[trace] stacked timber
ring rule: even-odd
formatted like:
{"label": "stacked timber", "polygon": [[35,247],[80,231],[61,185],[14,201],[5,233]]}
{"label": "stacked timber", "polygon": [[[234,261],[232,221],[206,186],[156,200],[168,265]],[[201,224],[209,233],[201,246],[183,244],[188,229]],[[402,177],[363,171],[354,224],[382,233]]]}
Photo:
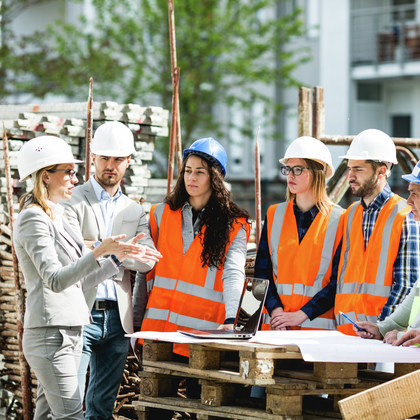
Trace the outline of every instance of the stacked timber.
{"label": "stacked timber", "polygon": [[[43,135],[52,135],[62,138],[71,146],[74,156],[85,161],[85,149],[87,102],[80,103],[49,104],[35,105],[0,105],[0,117],[4,122],[7,135],[9,139],[12,175],[19,196],[26,191],[27,185],[19,185],[17,170],[17,154],[24,141]],[[147,212],[150,208],[152,201],[147,198],[145,189],[148,187],[151,174],[147,164],[152,161],[156,138],[160,136],[167,137],[169,133],[168,126],[169,111],[159,107],[151,106],[145,107],[135,104],[119,104],[114,102],[107,101],[103,102],[93,102],[92,117],[93,115],[93,131],[107,121],[118,121],[127,125],[133,132],[136,150],[132,157],[130,166],[126,173],[122,183],[122,191],[137,202],[142,202]],[[80,183],[84,181],[85,164],[80,164],[75,166]],[[0,162],[0,169],[4,167],[4,162]],[[0,126],[0,134],[3,130]]]}
{"label": "stacked timber", "polygon": [[[10,227],[5,224],[0,224],[0,346],[3,357],[4,368],[1,374],[1,384],[2,388],[11,394],[4,393],[1,405],[7,407],[8,418],[20,418],[22,414],[22,399],[21,372],[19,362],[18,332],[17,323],[17,314],[15,300],[15,288],[11,244],[11,234]],[[34,401],[36,394],[36,380],[35,375],[31,372],[32,379],[31,392]],[[23,276],[19,268],[19,275],[22,280]]]}

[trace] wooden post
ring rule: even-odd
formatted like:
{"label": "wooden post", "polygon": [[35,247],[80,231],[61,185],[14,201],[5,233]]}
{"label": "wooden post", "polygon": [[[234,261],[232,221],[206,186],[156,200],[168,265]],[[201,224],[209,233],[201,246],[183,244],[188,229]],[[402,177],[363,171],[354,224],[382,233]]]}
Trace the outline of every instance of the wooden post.
{"label": "wooden post", "polygon": [[324,135],[325,129],[325,118],[324,95],[324,91],[322,87],[317,86],[313,88],[312,109],[312,137],[319,139]]}
{"label": "wooden post", "polygon": [[89,92],[87,108],[86,134],[86,145],[85,168],[85,183],[89,180],[91,176],[91,147],[90,149],[92,139],[93,121],[92,109],[93,107],[93,98],[92,91],[93,79],[91,76],[89,83]]}
{"label": "wooden post", "polygon": [[258,140],[259,133],[260,127],[258,128],[254,150],[254,156],[255,178],[255,200],[256,234],[256,247],[258,251],[258,249],[261,233],[261,192],[260,169],[260,156]]}
{"label": "wooden post", "polygon": [[177,103],[176,98],[179,86],[179,77],[180,69],[176,68],[174,72],[174,89],[172,101],[171,125],[169,151],[168,164],[167,194],[168,196],[172,190],[172,185],[174,170],[174,159],[176,138],[177,110]]}
{"label": "wooden post", "polygon": [[[177,82],[179,88],[179,68],[178,71],[178,76],[175,75],[175,71],[177,68],[176,41],[175,32],[175,25],[174,4],[174,0],[168,0],[168,12],[169,24],[170,46],[171,62],[171,66],[173,85],[173,96],[175,91],[175,79],[177,78],[176,82]],[[176,135],[175,140],[176,146],[177,168],[179,173],[182,163],[182,147],[181,134],[180,117],[179,96],[177,91],[175,96],[176,108],[176,125],[174,129],[176,131]],[[171,125],[171,131],[173,129]]]}
{"label": "wooden post", "polygon": [[298,116],[298,137],[305,136],[311,136],[310,129],[310,95],[311,89],[304,87],[300,87],[299,90]]}
{"label": "wooden post", "polygon": [[18,343],[20,371],[21,378],[22,394],[23,416],[24,420],[29,420],[33,418],[33,409],[32,402],[30,368],[24,356],[22,346],[23,324],[25,309],[25,302],[24,291],[21,286],[19,275],[19,271],[18,262],[14,247],[13,240],[14,211],[13,204],[13,197],[10,162],[8,142],[5,126],[3,121],[3,146],[7,194],[7,198],[12,245],[13,272],[14,274],[15,301],[17,316]]}

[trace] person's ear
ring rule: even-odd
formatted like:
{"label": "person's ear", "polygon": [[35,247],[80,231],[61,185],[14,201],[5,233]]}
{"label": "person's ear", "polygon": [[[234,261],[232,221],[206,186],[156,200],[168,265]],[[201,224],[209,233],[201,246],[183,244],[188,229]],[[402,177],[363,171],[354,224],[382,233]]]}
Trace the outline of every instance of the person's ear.
{"label": "person's ear", "polygon": [[381,165],[378,169],[378,176],[385,177],[386,177],[387,171],[387,167],[385,165]]}
{"label": "person's ear", "polygon": [[48,184],[50,179],[49,175],[47,171],[44,171],[43,176],[42,174],[42,179],[45,184]]}

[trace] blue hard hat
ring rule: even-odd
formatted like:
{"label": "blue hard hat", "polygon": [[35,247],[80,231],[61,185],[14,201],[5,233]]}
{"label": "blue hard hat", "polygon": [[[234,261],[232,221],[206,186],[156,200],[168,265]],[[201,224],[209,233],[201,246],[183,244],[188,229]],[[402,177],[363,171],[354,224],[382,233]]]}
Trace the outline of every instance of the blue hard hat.
{"label": "blue hard hat", "polygon": [[217,141],[211,137],[196,140],[189,148],[184,150],[183,155],[183,161],[185,161],[188,156],[192,154],[198,155],[203,157],[208,160],[222,173],[223,177],[225,177],[226,173],[227,155],[225,150],[221,144]]}
{"label": "blue hard hat", "polygon": [[402,175],[402,178],[407,181],[410,182],[417,183],[415,184],[420,184],[420,160],[413,169],[412,173],[408,175]]}

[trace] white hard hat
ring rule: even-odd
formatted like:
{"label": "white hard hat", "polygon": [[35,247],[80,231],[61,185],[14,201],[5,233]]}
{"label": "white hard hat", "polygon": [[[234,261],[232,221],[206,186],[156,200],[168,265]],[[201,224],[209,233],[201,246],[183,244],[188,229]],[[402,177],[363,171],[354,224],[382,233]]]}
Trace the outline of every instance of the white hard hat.
{"label": "white hard hat", "polygon": [[292,142],[286,151],[284,158],[279,160],[281,164],[287,164],[287,160],[293,158],[310,159],[318,162],[322,164],[326,167],[326,179],[331,178],[334,174],[334,168],[332,164],[332,159],[331,154],[327,146],[319,140],[308,136],[304,136],[296,139]]}
{"label": "white hard hat", "polygon": [[394,164],[398,164],[395,145],[392,139],[385,133],[376,129],[369,129],[361,132],[354,138],[345,156],[338,156],[341,158],[352,160],[370,160],[382,162],[388,162]]}
{"label": "white hard hat", "polygon": [[134,138],[132,132],[125,124],[115,121],[111,121],[105,123],[97,128],[94,135],[91,146],[91,152],[97,155],[115,157],[124,157],[129,156],[135,152],[134,143]]}
{"label": "white hard hat", "polygon": [[61,138],[53,136],[41,136],[30,140],[25,143],[20,150],[18,155],[17,162],[20,179],[20,183],[26,180],[33,174],[36,174],[37,171],[48,166],[67,163],[82,163],[83,161],[74,158],[70,146]]}

